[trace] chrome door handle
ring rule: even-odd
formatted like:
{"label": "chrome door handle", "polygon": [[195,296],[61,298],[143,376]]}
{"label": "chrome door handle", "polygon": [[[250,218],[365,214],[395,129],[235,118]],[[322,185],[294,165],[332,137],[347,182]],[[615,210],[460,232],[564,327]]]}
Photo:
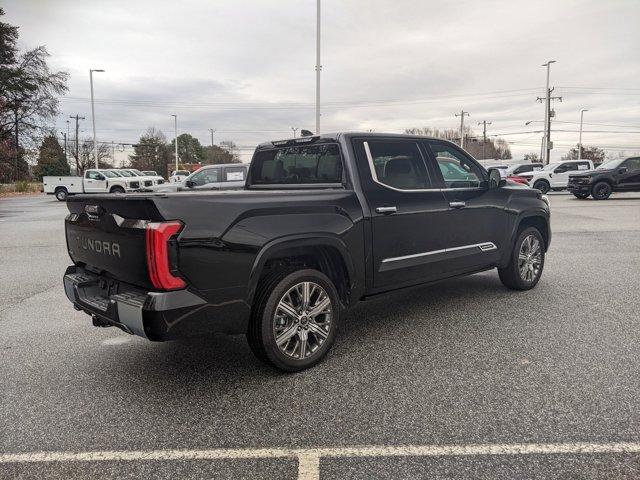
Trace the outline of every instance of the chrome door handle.
{"label": "chrome door handle", "polygon": [[463,201],[453,201],[449,203],[449,206],[452,208],[462,208],[466,206],[466,203]]}
{"label": "chrome door handle", "polygon": [[397,212],[397,208],[395,206],[391,206],[389,207],[378,207],[374,210],[378,213],[387,214],[395,213]]}

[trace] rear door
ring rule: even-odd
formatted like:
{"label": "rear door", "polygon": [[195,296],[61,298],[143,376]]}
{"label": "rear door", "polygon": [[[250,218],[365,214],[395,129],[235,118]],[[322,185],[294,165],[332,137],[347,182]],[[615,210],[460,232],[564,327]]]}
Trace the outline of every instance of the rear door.
{"label": "rear door", "polygon": [[105,176],[98,171],[94,170],[86,170],[84,178],[84,191],[87,193],[94,193],[105,192],[107,188],[107,181]]}
{"label": "rear door", "polygon": [[624,168],[628,169],[623,173],[619,175],[618,188],[622,190],[632,190],[636,191],[640,190],[640,157],[626,159],[617,169]]}
{"label": "rear door", "polygon": [[446,235],[445,227],[448,208],[442,192],[433,182],[433,172],[430,172],[425,162],[425,153],[417,139],[369,137],[361,139],[354,138],[353,145],[356,155],[361,185],[371,212],[373,279],[373,291],[380,291],[442,278],[443,274],[442,256]]}
{"label": "rear door", "polygon": [[442,186],[448,209],[443,231],[445,240],[444,247],[447,251],[447,270],[451,275],[476,270],[495,264],[499,259],[499,253],[510,246],[506,244],[507,239],[508,215],[505,210],[508,193],[500,188],[487,189],[488,182],[487,172],[471,157],[463,150],[447,142],[429,140],[424,143],[429,149],[431,162],[437,166],[437,182]]}

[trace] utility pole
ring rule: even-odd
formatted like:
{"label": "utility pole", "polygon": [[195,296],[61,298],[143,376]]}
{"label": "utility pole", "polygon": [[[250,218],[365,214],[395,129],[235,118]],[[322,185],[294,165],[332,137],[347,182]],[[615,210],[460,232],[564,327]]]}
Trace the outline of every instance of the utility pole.
{"label": "utility pole", "polygon": [[175,171],[179,170],[178,162],[178,143],[177,122],[177,114],[173,114],[170,116],[174,117],[175,143]]}
{"label": "utility pole", "polygon": [[464,148],[464,117],[466,116],[470,116],[469,112],[466,112],[462,109],[460,114],[455,114],[455,117],[459,117],[461,118],[460,131],[460,144],[461,148]]}
{"label": "utility pole", "polygon": [[487,139],[486,134],[486,126],[492,124],[492,122],[488,122],[485,120],[483,121],[478,123],[478,125],[483,125],[483,139],[482,156],[483,160],[486,158],[485,153],[485,147]]}
{"label": "utility pole", "polygon": [[316,117],[316,135],[320,135],[320,73],[322,68],[320,60],[321,46],[321,0],[316,0],[317,4],[317,13],[316,36],[316,67],[315,65],[316,73],[316,109],[315,113]]}
{"label": "utility pole", "polygon": [[64,150],[65,160],[67,160],[68,162],[67,155],[67,135],[64,131],[62,132],[61,132],[63,136],[64,140]]}
{"label": "utility pole", "polygon": [[552,100],[557,100],[562,101],[562,97],[558,96],[554,97],[552,94],[554,87],[547,90],[546,97],[538,97],[537,100],[542,102],[543,100],[546,104],[546,108],[545,108],[547,116],[545,120],[545,126],[544,145],[543,154],[544,152],[543,164],[549,164],[550,160],[550,152],[553,147],[550,134],[551,134],[551,120],[555,115],[555,111],[552,110],[550,104]]}
{"label": "utility pole", "polygon": [[84,117],[80,117],[77,113],[76,116],[70,116],[70,118],[75,119],[75,138],[76,146],[75,144],[76,158],[76,175],[79,175],[80,172],[79,169],[79,120],[83,120],[86,118]]}
{"label": "utility pole", "polygon": [[[66,120],[67,133],[66,137],[67,139],[67,143],[70,139],[70,133],[69,135],[70,128],[70,124],[69,120]],[[67,154],[67,145],[65,145],[65,154],[67,162],[69,161]]]}
{"label": "utility pole", "polygon": [[582,159],[582,138],[583,122],[583,118],[584,112],[590,111],[586,109],[582,109],[581,111],[580,120],[580,125],[579,142],[578,155],[578,159]]}
{"label": "utility pole", "polygon": [[296,138],[296,133],[299,128],[300,127],[291,127],[291,129],[293,132],[293,137]]}
{"label": "utility pole", "polygon": [[216,129],[211,128],[207,130],[209,130],[211,134],[211,147],[214,147],[214,132],[216,132]]}
{"label": "utility pole", "polygon": [[93,137],[93,153],[96,170],[99,168],[98,161],[98,153],[96,136],[95,115],[94,101],[93,84],[93,72],[104,72],[104,69],[90,69],[90,80],[91,102],[92,119]]}

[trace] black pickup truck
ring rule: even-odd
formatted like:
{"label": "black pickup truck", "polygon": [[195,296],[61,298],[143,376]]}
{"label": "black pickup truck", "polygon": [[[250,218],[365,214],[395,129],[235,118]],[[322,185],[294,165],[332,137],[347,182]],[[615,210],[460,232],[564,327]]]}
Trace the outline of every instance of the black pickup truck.
{"label": "black pickup truck", "polygon": [[612,192],[632,191],[636,192],[640,191],[640,157],[633,157],[629,158],[612,160],[602,164],[594,170],[578,174],[573,174],[569,175],[568,186],[568,190],[580,199],[585,199],[591,195],[596,200],[605,200],[609,198]]}
{"label": "black pickup truck", "polygon": [[443,140],[408,135],[340,133],[269,142],[256,147],[244,191],[70,196],[65,234],[72,263],[64,275],[65,292],[76,308],[92,316],[95,326],[115,326],[129,333],[160,341],[212,333],[245,334],[256,357],[284,371],[296,371],[315,365],[331,348],[342,314],[361,299],[398,289],[496,268],[505,286],[523,291],[534,287],[540,278],[551,237],[548,201],[539,191],[500,180],[499,170],[486,170],[457,145]]}

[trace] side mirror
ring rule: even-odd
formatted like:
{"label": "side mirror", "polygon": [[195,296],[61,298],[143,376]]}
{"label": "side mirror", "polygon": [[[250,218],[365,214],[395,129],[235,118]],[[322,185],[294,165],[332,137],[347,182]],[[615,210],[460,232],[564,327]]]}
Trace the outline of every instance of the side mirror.
{"label": "side mirror", "polygon": [[489,175],[488,188],[490,189],[497,188],[504,184],[502,180],[502,176],[500,170],[501,169],[494,168],[490,168],[488,171]]}
{"label": "side mirror", "polygon": [[620,168],[619,168],[618,172],[619,174],[623,174],[627,172],[628,170],[628,168],[626,167],[622,167]]}
{"label": "side mirror", "polygon": [[195,182],[191,180],[186,180],[185,185],[189,188],[193,188],[195,186]]}

